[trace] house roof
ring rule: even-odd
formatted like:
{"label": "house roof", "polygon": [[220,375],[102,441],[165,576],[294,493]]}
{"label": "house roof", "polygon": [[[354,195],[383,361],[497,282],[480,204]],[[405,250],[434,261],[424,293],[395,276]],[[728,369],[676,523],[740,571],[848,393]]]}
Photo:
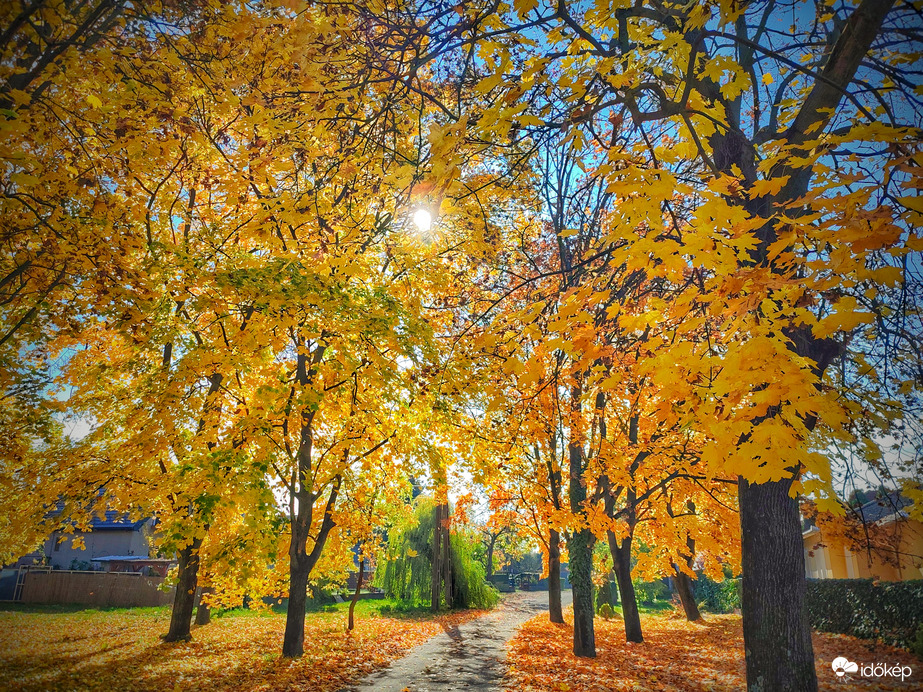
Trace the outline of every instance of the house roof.
{"label": "house roof", "polygon": [[91,521],[91,527],[93,531],[118,530],[127,530],[138,531],[149,520],[146,518],[135,521],[131,521],[128,517],[128,515],[113,511],[106,511],[104,517],[94,517]]}
{"label": "house roof", "polygon": [[911,500],[905,497],[898,491],[894,491],[877,498],[862,505],[854,510],[865,522],[874,523],[898,516],[905,516],[907,512],[903,511],[912,504]]}
{"label": "house roof", "polygon": [[138,555],[112,555],[110,556],[95,557],[90,560],[93,562],[103,562],[126,561],[134,561],[172,563],[176,561],[169,558],[154,558]]}
{"label": "house roof", "polygon": [[[102,516],[98,516],[94,515],[90,521],[90,527],[92,531],[110,531],[114,530],[129,531],[139,531],[151,518],[147,517],[137,520],[130,520],[129,514],[111,510],[106,510]],[[64,509],[64,501],[59,500],[56,504],[55,508],[46,514],[46,519],[60,516]]]}

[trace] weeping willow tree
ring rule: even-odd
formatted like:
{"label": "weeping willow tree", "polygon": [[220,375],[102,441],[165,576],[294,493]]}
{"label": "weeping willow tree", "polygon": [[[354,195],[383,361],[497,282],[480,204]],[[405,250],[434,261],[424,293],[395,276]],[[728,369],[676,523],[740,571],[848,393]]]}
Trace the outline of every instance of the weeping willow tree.
{"label": "weeping willow tree", "polygon": [[[431,605],[434,539],[437,535],[435,503],[431,498],[418,497],[415,513],[416,524],[401,532],[395,532],[390,535],[387,559],[380,563],[375,580],[388,596],[414,606]],[[486,582],[483,566],[473,558],[471,543],[463,534],[451,534],[449,556],[451,564],[451,599],[447,601],[457,608],[486,608],[495,605],[499,597],[498,592]]]}

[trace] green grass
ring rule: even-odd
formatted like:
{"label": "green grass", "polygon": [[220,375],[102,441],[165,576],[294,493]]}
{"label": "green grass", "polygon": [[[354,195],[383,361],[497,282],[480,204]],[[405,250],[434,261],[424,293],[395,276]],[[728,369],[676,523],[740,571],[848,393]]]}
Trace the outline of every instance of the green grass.
{"label": "green grass", "polygon": [[659,600],[651,603],[644,604],[640,603],[638,605],[639,612],[645,614],[658,613],[675,609],[671,601],[663,600]]}
{"label": "green grass", "polygon": [[144,615],[170,614],[170,606],[125,608],[121,607],[104,607],[81,604],[38,604],[11,602],[1,602],[0,607],[0,612],[17,612],[43,614],[77,613],[86,611],[93,612],[133,613]]}

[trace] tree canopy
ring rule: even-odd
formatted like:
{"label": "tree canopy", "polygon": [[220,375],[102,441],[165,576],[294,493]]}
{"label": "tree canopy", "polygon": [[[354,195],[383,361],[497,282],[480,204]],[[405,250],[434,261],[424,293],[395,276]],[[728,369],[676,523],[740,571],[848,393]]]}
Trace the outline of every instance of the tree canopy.
{"label": "tree canopy", "polygon": [[[646,545],[637,574],[692,574],[695,557],[713,574],[740,566],[750,689],[816,689],[810,640],[803,620],[804,572],[797,497],[808,498],[821,510],[841,511],[841,484],[863,468],[903,485],[920,513],[921,361],[921,9],[912,2],[647,2],[481,1],[131,3],[11,2],[0,9],[0,427],[3,503],[3,561],[18,557],[55,528],[71,532],[105,509],[158,517],[160,549],[180,556],[180,592],[222,582],[225,592],[290,595],[284,654],[302,654],[304,598],[310,581],[343,571],[355,542],[374,547],[396,516],[408,516],[408,478],[427,478],[441,504],[453,479],[469,478],[541,546],[553,573],[564,548],[575,593],[575,654],[593,656],[592,545],[607,542],[624,597],[631,596],[631,546]],[[188,637],[192,600],[178,597],[171,637]],[[642,632],[625,618],[629,640]],[[66,434],[77,420],[86,436]]]}

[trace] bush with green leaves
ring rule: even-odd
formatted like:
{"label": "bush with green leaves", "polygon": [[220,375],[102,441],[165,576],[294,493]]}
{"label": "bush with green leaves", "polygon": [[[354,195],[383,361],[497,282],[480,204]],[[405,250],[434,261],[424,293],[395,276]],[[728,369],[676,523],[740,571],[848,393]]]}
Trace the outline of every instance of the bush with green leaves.
{"label": "bush with green leaves", "polygon": [[727,578],[719,582],[710,579],[701,573],[694,583],[694,593],[695,599],[701,609],[713,613],[729,613],[740,608],[740,596],[741,582],[739,578]]}
{"label": "bush with green leaves", "polygon": [[913,642],[912,641],[909,649],[912,653],[922,660],[923,660],[923,623],[920,623],[917,629],[916,636]]}
{"label": "bush with green leaves", "polygon": [[634,585],[637,603],[651,605],[660,600],[665,600],[669,598],[669,589],[664,581],[660,580],[652,582],[645,582],[638,580],[634,580]]}
{"label": "bush with green leaves", "polygon": [[824,579],[808,581],[806,608],[812,627],[821,631],[848,634],[859,638],[880,640],[886,643],[908,648],[915,646],[915,640],[923,637],[920,630],[923,625],[923,580],[899,582],[878,582],[866,579]]}
{"label": "bush with green leaves", "polygon": [[[402,531],[391,532],[387,557],[379,562],[374,583],[383,589],[386,595],[411,606],[421,606],[430,604],[434,530],[435,525],[433,500],[419,497],[415,514],[416,524]],[[451,534],[450,547],[452,566],[452,588],[453,606],[457,608],[491,608],[499,599],[499,592],[485,581],[484,567],[474,557],[474,539],[470,540],[463,534]]]}

